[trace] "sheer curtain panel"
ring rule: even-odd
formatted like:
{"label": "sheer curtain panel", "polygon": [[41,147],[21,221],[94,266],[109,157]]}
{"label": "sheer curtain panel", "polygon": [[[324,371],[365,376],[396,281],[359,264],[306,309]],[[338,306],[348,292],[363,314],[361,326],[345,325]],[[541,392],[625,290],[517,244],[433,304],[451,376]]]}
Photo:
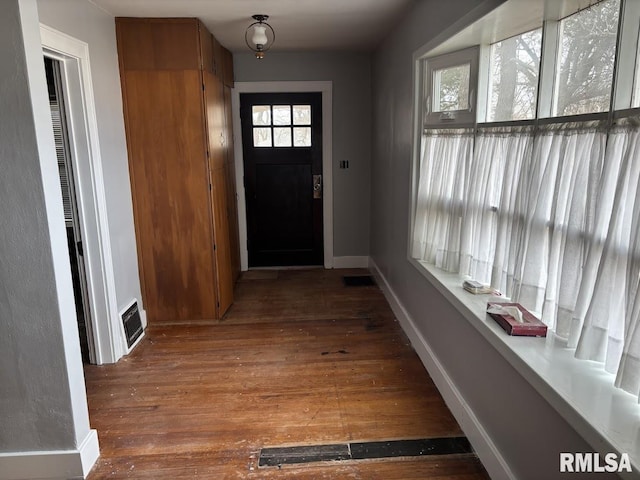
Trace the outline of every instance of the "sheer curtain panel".
{"label": "sheer curtain panel", "polygon": [[608,130],[605,122],[560,123],[533,127],[480,127],[475,134],[468,130],[436,130],[424,132],[414,231],[413,257],[493,286],[538,315],[569,348],[576,348],[576,358],[603,362],[605,370],[617,374],[615,385],[636,395],[640,394],[640,118],[620,120]]}
{"label": "sheer curtain panel", "polygon": [[596,122],[556,124],[538,127],[534,143],[531,166],[526,174],[528,178],[528,186],[525,194],[527,217],[522,249],[517,259],[513,290],[506,293],[533,311],[541,313],[543,321],[561,336],[565,337],[565,319],[570,319],[576,304],[583,266],[593,229],[593,219],[599,191],[606,139],[606,127]]}
{"label": "sheer curtain panel", "polygon": [[498,127],[496,128],[479,128],[476,139],[475,150],[470,170],[470,180],[464,200],[464,209],[461,234],[461,264],[460,273],[471,277],[485,284],[490,284],[504,292],[510,292],[516,266],[515,259],[519,257],[524,231],[526,212],[526,204],[522,195],[527,189],[527,176],[522,173],[530,169],[533,134],[533,127]]}
{"label": "sheer curtain panel", "polygon": [[[640,350],[639,313],[640,243],[639,234],[640,216],[640,133],[638,118],[621,120],[610,132],[603,179],[599,193],[598,212],[597,218],[605,233],[598,231],[593,243],[593,252],[586,263],[580,292],[582,301],[588,298],[588,307],[576,311],[573,333],[574,338],[579,335],[576,352],[578,358],[603,362],[607,371],[616,374],[615,385],[635,395],[640,395]],[[579,315],[585,310],[584,320]]]}
{"label": "sheer curtain panel", "polygon": [[468,129],[460,130],[426,130],[423,137],[421,161],[419,167],[419,181],[414,228],[412,257],[435,265],[446,271],[455,272],[459,271],[460,248],[460,233],[464,194],[468,180],[468,171],[473,151],[473,131]]}

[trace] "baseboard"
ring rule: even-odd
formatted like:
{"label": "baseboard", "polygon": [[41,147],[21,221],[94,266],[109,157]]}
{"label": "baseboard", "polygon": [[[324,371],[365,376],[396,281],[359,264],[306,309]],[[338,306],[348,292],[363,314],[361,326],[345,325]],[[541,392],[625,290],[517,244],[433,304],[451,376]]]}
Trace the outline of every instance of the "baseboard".
{"label": "baseboard", "polygon": [[31,479],[36,480],[53,480],[84,479],[87,475],[99,457],[99,444],[96,430],[90,430],[88,434],[78,448],[74,450],[23,452],[0,453],[0,479],[7,480]]}
{"label": "baseboard", "polygon": [[455,384],[431,348],[429,344],[417,328],[415,323],[400,301],[375,262],[371,258],[370,268],[397,318],[445,401],[482,462],[492,480],[515,480],[516,478],[503,457],[471,408],[466,402]]}
{"label": "baseboard", "polygon": [[333,262],[333,269],[354,268],[369,268],[369,256],[342,256],[340,257],[334,257]]}

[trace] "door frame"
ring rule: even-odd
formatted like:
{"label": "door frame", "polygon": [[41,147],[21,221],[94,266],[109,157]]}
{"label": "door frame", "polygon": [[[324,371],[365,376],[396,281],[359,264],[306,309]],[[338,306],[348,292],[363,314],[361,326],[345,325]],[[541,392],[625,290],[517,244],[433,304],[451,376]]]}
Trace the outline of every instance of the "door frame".
{"label": "door frame", "polygon": [[[82,302],[82,312],[85,325],[85,332],[79,329],[79,333],[87,344],[89,363],[96,364],[96,351],[91,316],[92,312],[91,308],[84,255],[78,251],[78,243],[84,246],[83,223],[80,214],[79,200],[78,196],[76,155],[72,154],[72,147],[78,151],[74,141],[69,123],[71,119],[68,112],[70,105],[66,97],[70,94],[66,90],[65,77],[69,72],[65,70],[64,60],[58,55],[45,51],[44,57],[52,63],[53,87],[55,91],[58,105],[58,112],[64,151],[64,168],[66,172],[69,194],[69,200],[71,204],[71,227],[73,234],[73,243],[69,245],[69,258],[71,263],[72,279],[74,268],[78,270],[78,284],[73,280],[74,299],[76,303],[76,313],[78,313],[78,300]],[[67,237],[69,236],[69,228],[65,209],[65,222]],[[78,316],[77,321],[81,320]]]}
{"label": "door frame", "polygon": [[232,91],[233,132],[234,136],[234,159],[236,175],[236,181],[241,267],[242,272],[248,270],[246,199],[244,184],[244,167],[240,113],[240,93],[283,93],[320,92],[322,96],[322,128],[323,132],[322,147],[323,201],[323,234],[324,268],[330,269],[334,266],[333,249],[333,192],[332,169],[332,81],[275,81],[273,82],[236,82]]}
{"label": "door frame", "polygon": [[108,226],[107,207],[91,74],[88,44],[40,23],[41,42],[44,55],[60,61],[63,88],[67,110],[70,149],[74,164],[73,174],[77,189],[78,214],[83,241],[84,259],[90,309],[90,318],[94,342],[89,348],[95,348],[95,360],[97,364],[114,363],[127,352],[127,348],[123,328],[119,320],[110,236]]}

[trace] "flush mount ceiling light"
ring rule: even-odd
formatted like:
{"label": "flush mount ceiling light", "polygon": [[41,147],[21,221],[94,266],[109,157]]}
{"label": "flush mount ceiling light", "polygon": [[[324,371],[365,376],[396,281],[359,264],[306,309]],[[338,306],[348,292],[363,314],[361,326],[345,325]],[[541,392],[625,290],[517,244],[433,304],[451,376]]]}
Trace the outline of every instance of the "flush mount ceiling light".
{"label": "flush mount ceiling light", "polygon": [[254,52],[257,59],[261,59],[264,58],[265,52],[271,48],[275,40],[275,33],[273,29],[266,21],[269,17],[268,15],[260,14],[252,15],[252,19],[257,20],[248,27],[245,33],[245,41],[249,48]]}

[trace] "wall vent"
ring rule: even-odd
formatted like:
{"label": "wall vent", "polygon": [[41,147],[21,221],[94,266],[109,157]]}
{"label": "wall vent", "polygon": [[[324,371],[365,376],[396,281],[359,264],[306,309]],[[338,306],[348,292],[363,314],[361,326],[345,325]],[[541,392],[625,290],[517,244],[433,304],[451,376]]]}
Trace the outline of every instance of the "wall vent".
{"label": "wall vent", "polygon": [[136,300],[122,315],[122,320],[125,332],[128,347],[130,348],[141,335],[143,331],[142,323],[137,301]]}

